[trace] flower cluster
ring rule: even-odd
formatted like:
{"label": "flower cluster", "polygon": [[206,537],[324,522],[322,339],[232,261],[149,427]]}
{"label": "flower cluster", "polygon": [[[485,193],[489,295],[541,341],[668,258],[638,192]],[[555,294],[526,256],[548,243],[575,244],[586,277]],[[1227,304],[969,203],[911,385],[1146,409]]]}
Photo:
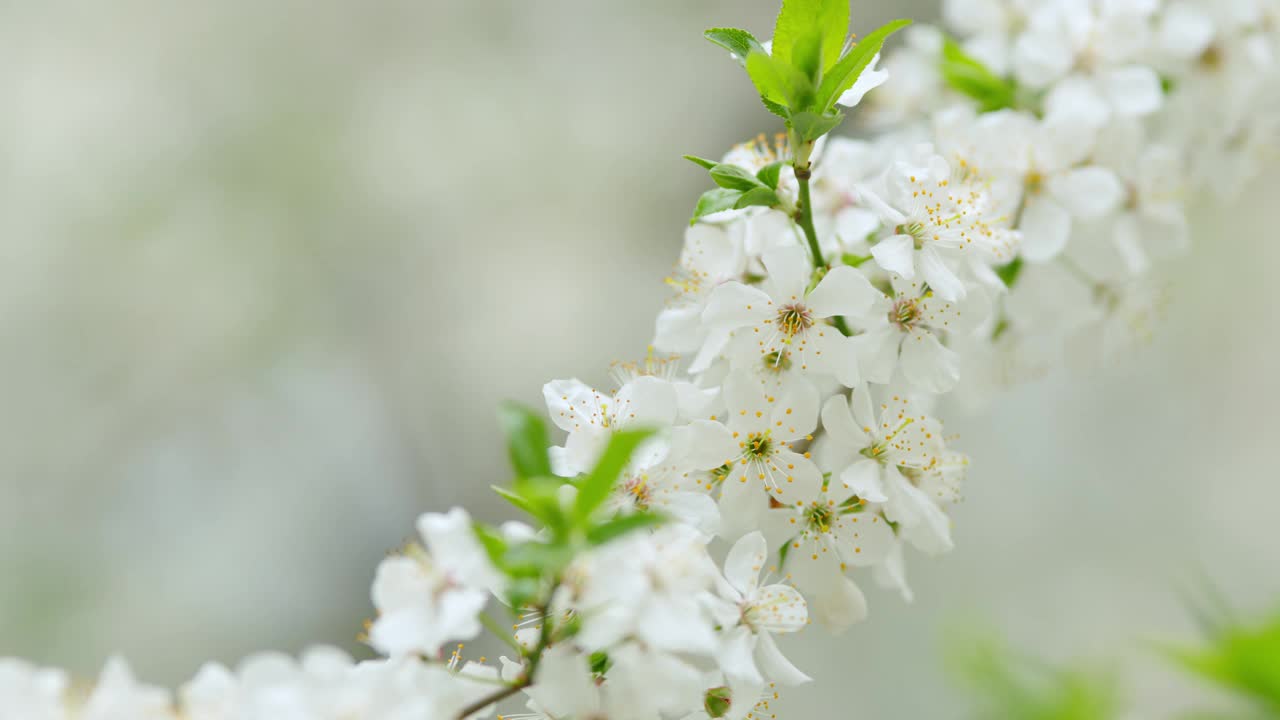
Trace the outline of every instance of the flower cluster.
{"label": "flower cluster", "polygon": [[[810,679],[784,656],[775,637],[803,630],[813,619],[838,630],[866,617],[868,581],[912,597],[904,568],[909,551],[942,554],[953,548],[951,507],[960,500],[968,464],[936,417],[939,397],[958,390],[984,400],[994,387],[1038,373],[1059,357],[1102,358],[1147,333],[1160,297],[1148,278],[1152,261],[1187,245],[1186,198],[1247,183],[1280,120],[1275,54],[1280,48],[1280,1],[1266,0],[947,0],[944,11],[956,36],[931,28],[912,28],[903,47],[881,60],[878,50],[900,21],[849,44],[846,0],[787,0],[770,43],[735,29],[708,30],[707,37],[732,53],[788,132],[737,146],[718,162],[690,156],[718,185],[699,200],[646,358],[613,366],[614,388],[596,388],[575,379],[554,380],[543,388],[547,412],[564,439],[555,447],[535,414],[509,407],[502,415],[517,480],[501,493],[536,523],[487,527],[460,510],[422,516],[417,541],[379,565],[372,594],[377,613],[366,639],[385,659],[356,663],[336,650],[318,649],[297,660],[271,655],[252,658],[235,671],[211,664],[181,690],[179,711],[164,692],[137,684],[123,663],[112,660],[91,694],[71,700],[65,675],[14,661],[0,662],[0,709],[33,720],[336,718],[482,718],[519,698],[528,712],[500,717],[545,720],[637,720],[768,717],[777,689]],[[511,648],[497,663],[464,662],[452,643],[477,637],[487,626]],[[865,96],[868,140],[826,137]],[[512,616],[509,627],[485,614],[495,600]]]}

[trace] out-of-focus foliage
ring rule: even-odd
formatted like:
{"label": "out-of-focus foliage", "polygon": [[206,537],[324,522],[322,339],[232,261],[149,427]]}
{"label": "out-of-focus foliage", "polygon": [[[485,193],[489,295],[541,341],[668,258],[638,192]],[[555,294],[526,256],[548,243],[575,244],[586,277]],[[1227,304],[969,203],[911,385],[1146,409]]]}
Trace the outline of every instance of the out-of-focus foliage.
{"label": "out-of-focus foliage", "polygon": [[1104,666],[1057,666],[1011,649],[993,637],[980,638],[975,634],[953,641],[948,656],[948,663],[955,677],[968,690],[973,702],[973,709],[969,716],[975,720],[1112,720],[1122,717],[1123,697],[1114,673]]}
{"label": "out-of-focus foliage", "polygon": [[1180,647],[1169,650],[1168,654],[1181,668],[1243,698],[1256,714],[1217,715],[1201,714],[1191,716],[1198,718],[1280,718],[1280,608],[1262,621],[1254,624],[1236,621],[1216,624],[1210,631],[1208,640],[1197,647]]}

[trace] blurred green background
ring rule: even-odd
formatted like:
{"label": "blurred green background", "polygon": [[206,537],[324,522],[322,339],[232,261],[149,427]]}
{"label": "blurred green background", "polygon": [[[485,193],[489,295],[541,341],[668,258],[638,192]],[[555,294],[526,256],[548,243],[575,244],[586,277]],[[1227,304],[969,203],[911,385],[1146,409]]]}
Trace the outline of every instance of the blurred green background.
{"label": "blurred green background", "polygon": [[[15,654],[91,676],[110,652],[125,653],[144,677],[172,684],[190,676],[201,661],[327,641],[355,648],[375,562],[409,536],[417,513],[463,503],[488,520],[508,512],[486,489],[506,476],[492,412],[503,397],[538,404],[544,380],[572,376],[604,384],[609,361],[642,356],[691,207],[706,178],[679,155],[717,156],[734,143],[776,128],[733,63],[700,37],[702,28],[733,23],[767,36],[776,0],[263,2],[68,2],[0,4],[0,90],[9,101],[0,118],[0,579],[0,655]],[[1268,283],[1279,258],[1273,176],[1233,202],[1200,214],[1195,254],[1167,271],[1174,302],[1154,344],[1107,371],[1018,387],[982,415],[947,415],[974,462],[952,557],[911,562],[916,604],[873,592],[871,621],[835,639],[817,628],[788,648],[818,684],[785,693],[781,708],[794,716],[837,709],[850,718],[951,718],[963,715],[939,662],[939,628],[956,618],[983,618],[1020,646],[1049,657],[1131,653],[1136,699],[1146,711],[1179,706],[1199,692],[1136,650],[1133,640],[1188,631],[1181,591],[1211,578],[1243,606],[1280,595],[1280,490],[1275,463],[1279,312]],[[855,27],[870,28],[893,16],[934,17],[935,2],[855,2]]]}

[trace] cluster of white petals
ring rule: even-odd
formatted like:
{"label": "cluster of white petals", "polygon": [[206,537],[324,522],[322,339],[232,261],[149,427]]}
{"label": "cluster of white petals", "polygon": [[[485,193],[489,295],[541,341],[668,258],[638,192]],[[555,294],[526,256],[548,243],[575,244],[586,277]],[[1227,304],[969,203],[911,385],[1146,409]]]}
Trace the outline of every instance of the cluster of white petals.
{"label": "cluster of white petals", "polygon": [[[500,663],[464,662],[452,644],[479,636],[485,607],[509,599],[511,589],[462,510],[422,516],[418,541],[381,563],[374,582],[369,644],[386,658],[357,663],[335,649],[315,649],[298,660],[269,654],[250,659],[234,670],[208,665],[176,695],[137,683],[122,661],[112,660],[89,691],[74,691],[63,673],[0,659],[0,716],[30,720],[222,720],[494,717],[501,702],[526,704],[511,720],[642,720],[769,717],[776,689],[810,680],[783,655],[778,639],[817,621],[837,631],[866,617],[869,582],[911,597],[905,566],[910,553],[942,554],[953,548],[951,507],[961,499],[968,462],[935,416],[943,394],[983,401],[1002,385],[1039,374],[1063,357],[1095,362],[1146,336],[1161,301],[1151,277],[1153,262],[1187,247],[1186,202],[1212,191],[1228,195],[1249,182],[1280,129],[1280,1],[1276,0],[945,0],[951,36],[936,28],[912,27],[900,49],[879,59],[842,103],[863,101],[860,119],[875,132],[866,139],[829,138],[813,150],[811,212],[822,257],[815,258],[793,213],[753,206],[707,214],[689,228],[647,360],[613,367],[616,388],[597,388],[572,378],[545,385],[546,410],[564,438],[550,453],[553,472],[569,480],[590,471],[619,432],[651,429],[596,512],[608,518],[658,512],[670,522],[594,546],[569,560],[548,601],[525,617]],[[958,57],[979,67],[1008,93],[995,108],[955,86],[943,68]],[[753,173],[789,155],[786,141],[759,140],[734,148],[722,161]],[[776,188],[784,208],[798,203],[798,174],[784,166]],[[500,534],[511,542],[541,537],[533,528],[511,523]],[[566,481],[559,500],[568,512],[580,487]]]}

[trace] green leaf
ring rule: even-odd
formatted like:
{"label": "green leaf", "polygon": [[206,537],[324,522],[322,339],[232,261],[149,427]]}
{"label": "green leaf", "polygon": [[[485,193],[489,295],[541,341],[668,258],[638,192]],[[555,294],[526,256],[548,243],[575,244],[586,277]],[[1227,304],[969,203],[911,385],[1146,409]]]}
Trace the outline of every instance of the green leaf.
{"label": "green leaf", "polygon": [[1236,693],[1250,699],[1268,711],[1270,717],[1280,717],[1280,612],[1259,625],[1233,624],[1215,633],[1208,647],[1184,650],[1176,649],[1167,651],[1168,655],[1186,670]]}
{"label": "green leaf", "polygon": [[776,190],[778,186],[781,169],[784,163],[780,162],[774,162],[766,166],[756,173],[756,178],[770,189]]}
{"label": "green leaf", "polygon": [[763,186],[755,176],[745,169],[735,165],[725,164],[718,164],[709,170],[713,181],[722,188],[736,190],[745,192]]}
{"label": "green leaf", "polygon": [[842,262],[846,265],[856,268],[873,259],[873,255],[859,255],[848,253],[844,253],[842,256]]}
{"label": "green leaf", "polygon": [[889,23],[870,33],[851,48],[825,75],[817,92],[816,108],[824,113],[832,109],[840,97],[853,86],[862,73],[880,51],[888,37],[897,31],[911,24],[911,20],[901,19]]}
{"label": "green leaf", "polygon": [[548,450],[550,443],[545,424],[541,416],[521,405],[510,402],[503,402],[499,409],[499,420],[507,440],[509,456],[517,475],[526,477],[552,475]]}
{"label": "green leaf", "polygon": [[812,81],[789,64],[779,61],[767,54],[755,52],[748,56],[746,66],[748,74],[760,94],[765,100],[793,110],[806,108],[812,101],[814,90]]}
{"label": "green leaf", "polygon": [[593,545],[601,545],[638,530],[655,527],[665,522],[666,518],[658,514],[641,512],[616,517],[592,528],[587,534],[588,542]]}
{"label": "green leaf", "polygon": [[691,155],[683,155],[683,158],[708,170],[713,168],[720,163],[715,161]]}
{"label": "green leaf", "polygon": [[535,508],[528,500],[517,494],[504,488],[495,485],[490,488],[501,497],[505,499],[519,509],[531,515],[535,515]]}
{"label": "green leaf", "polygon": [[1017,281],[1024,266],[1024,260],[1019,256],[1009,263],[995,268],[995,272],[1008,288],[1013,288]]}
{"label": "green leaf", "polygon": [[775,191],[767,187],[761,187],[757,187],[743,194],[734,207],[737,209],[753,206],[775,207],[782,203]]}
{"label": "green leaf", "polygon": [[606,499],[622,471],[639,445],[652,436],[653,432],[645,430],[622,430],[612,434],[606,447],[590,474],[579,484],[574,509],[574,516],[580,521],[586,520]]}
{"label": "green leaf", "polygon": [[549,476],[517,477],[514,483],[513,492],[509,494],[499,490],[499,494],[523,509],[539,521],[555,534],[563,535],[568,529],[567,518],[561,505],[560,494],[561,488],[566,482],[564,478]]}
{"label": "green leaf", "polygon": [[473,523],[472,527],[474,533],[493,565],[501,569],[505,567],[505,555],[508,549],[505,539],[493,529],[480,523]]}
{"label": "green leaf", "polygon": [[940,70],[944,81],[953,89],[975,100],[983,113],[1013,107],[1016,101],[1016,87],[1012,81],[999,77],[978,60],[965,52],[961,46],[949,37],[944,42]]}
{"label": "green leaf", "polygon": [[789,120],[790,118],[790,111],[786,106],[771,101],[763,97],[760,98],[766,109],[770,112],[784,119]]}
{"label": "green leaf", "polygon": [[574,557],[573,549],[563,543],[547,543],[536,541],[528,541],[509,549],[504,558],[505,565],[514,574],[526,577],[550,577],[565,567]]}
{"label": "green leaf", "polygon": [[782,573],[792,545],[794,538],[790,538],[781,545],[778,551],[779,559],[778,572]]}
{"label": "green leaf", "polygon": [[718,188],[705,192],[698,200],[690,225],[695,224],[699,218],[721,211],[733,209],[743,193],[739,191],[722,188]]}
{"label": "green leaf", "polygon": [[533,606],[541,593],[542,584],[539,577],[517,577],[507,584],[507,600],[511,607],[519,611]]}
{"label": "green leaf", "polygon": [[814,141],[830,132],[844,120],[844,114],[837,112],[820,115],[805,111],[794,114],[790,124],[803,141]]}
{"label": "green leaf", "polygon": [[753,52],[765,52],[763,47],[749,31],[733,28],[713,28],[704,32],[704,37],[713,43],[727,50],[735,56],[740,64],[745,65],[746,58]]}
{"label": "green leaf", "polygon": [[817,78],[821,72],[835,64],[842,52],[849,29],[850,17],[849,0],[784,0],[775,25],[772,48],[772,52],[779,60],[792,66],[811,78]]}

